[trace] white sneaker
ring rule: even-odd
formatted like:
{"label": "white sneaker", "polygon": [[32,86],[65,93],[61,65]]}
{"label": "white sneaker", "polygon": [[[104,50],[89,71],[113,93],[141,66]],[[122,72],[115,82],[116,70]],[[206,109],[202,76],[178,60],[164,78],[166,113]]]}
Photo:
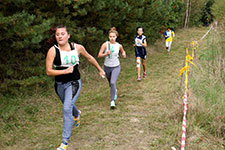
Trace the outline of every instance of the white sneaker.
{"label": "white sneaker", "polygon": [[57,148],[57,150],[67,150],[68,145],[66,143],[66,145],[63,143],[61,143],[60,147]]}
{"label": "white sneaker", "polygon": [[113,101],[115,100],[111,101],[110,106],[111,108],[115,108],[115,101]]}

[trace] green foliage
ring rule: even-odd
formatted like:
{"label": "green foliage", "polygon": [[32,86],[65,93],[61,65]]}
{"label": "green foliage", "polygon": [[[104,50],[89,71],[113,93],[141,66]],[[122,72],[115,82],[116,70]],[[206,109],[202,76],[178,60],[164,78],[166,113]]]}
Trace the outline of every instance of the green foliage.
{"label": "green foliage", "polygon": [[221,20],[225,20],[225,16],[224,18],[225,14],[225,10],[224,12],[225,8],[225,1],[221,0],[215,0],[215,2],[212,6],[212,13],[216,18],[217,19],[223,21]]}
{"label": "green foliage", "polygon": [[190,7],[190,13],[189,24],[190,28],[192,26],[198,26],[203,23],[200,21],[202,17],[202,11],[204,7],[207,0],[191,0]]}
{"label": "green foliage", "polygon": [[[46,42],[50,36],[50,30],[57,25],[64,24],[68,26],[71,35],[72,35],[70,40],[84,45],[89,53],[96,56],[101,44],[108,39],[108,32],[111,27],[115,26],[119,32],[119,41],[123,44],[127,43],[127,45],[132,44],[134,35],[136,34],[136,27],[141,26],[145,29],[145,34],[149,43],[153,43],[156,39],[160,38],[162,34],[168,26],[174,29],[182,27],[185,11],[186,2],[182,0],[139,0],[138,2],[131,0],[109,0],[105,1],[99,0],[62,0],[40,1],[21,0],[9,1],[4,0],[0,2],[0,28],[1,34],[0,39],[1,43],[0,60],[0,81],[4,84],[11,82],[29,79],[33,76],[37,77],[45,74],[44,65],[45,56],[49,47]],[[201,14],[197,19],[193,19],[201,11],[203,7],[211,7],[211,5],[203,6],[202,5],[205,0],[192,2],[192,18],[194,24],[201,18]],[[20,87],[24,85],[16,85]]]}
{"label": "green foliage", "polygon": [[120,34],[119,41],[131,44],[136,33],[136,26],[142,26],[145,28],[146,34],[150,43],[160,37],[160,31],[169,26],[176,28],[182,25],[182,18],[184,10],[184,3],[180,0],[141,0],[137,2],[130,0],[110,0],[106,1],[98,0],[62,0],[40,1],[21,0],[9,1],[4,0],[0,2],[0,28],[1,34],[0,39],[1,43],[0,60],[0,81],[7,85],[1,85],[1,91],[7,92],[8,90],[2,88],[6,87],[9,88],[10,86],[20,87],[25,85],[17,83],[26,79],[30,79],[34,76],[37,77],[45,74],[44,67],[44,61],[45,55],[49,47],[46,42],[49,37],[50,37],[49,32],[51,28],[59,24],[66,24],[69,28],[71,36],[71,41],[74,41],[83,44],[89,52],[95,56],[97,55],[99,47],[107,38],[108,31],[112,26],[116,27]]}
{"label": "green foliage", "polygon": [[190,10],[189,26],[196,26],[203,25],[207,26],[208,25],[212,22],[213,22],[213,16],[211,11],[213,3],[214,3],[214,0],[191,0],[190,3],[190,7],[189,12]]}
{"label": "green foliage", "polygon": [[170,28],[175,29],[182,26],[183,25],[182,20],[183,15],[184,11],[184,6],[183,2],[179,1],[168,1],[162,0],[160,1],[154,1],[152,4],[152,1],[150,6],[149,3],[144,4],[147,6],[143,20],[149,20],[149,22],[143,22],[143,25],[149,34],[148,36],[151,36],[152,39],[149,40],[152,42],[153,42],[161,36],[160,31],[163,32],[165,31],[167,27],[172,27]]}
{"label": "green foliage", "polygon": [[194,72],[193,77],[194,80],[191,81],[191,86],[193,90],[193,93],[197,96],[200,101],[200,109],[194,114],[196,119],[195,122],[197,124],[203,129],[213,135],[217,137],[224,138],[224,125],[223,127],[225,115],[224,106],[224,99],[225,87],[224,89],[225,81],[225,68],[224,70],[225,63],[224,52],[225,54],[224,41],[224,33],[222,32],[223,28],[218,27],[216,32],[212,30],[208,37],[205,41],[201,47],[205,47],[204,51],[198,52],[199,60],[197,65],[199,69]]}
{"label": "green foliage", "polygon": [[211,11],[213,3],[214,3],[214,0],[208,0],[205,4],[202,10],[202,14],[201,21],[203,24],[203,25],[208,26],[212,21],[213,23],[213,16]]}

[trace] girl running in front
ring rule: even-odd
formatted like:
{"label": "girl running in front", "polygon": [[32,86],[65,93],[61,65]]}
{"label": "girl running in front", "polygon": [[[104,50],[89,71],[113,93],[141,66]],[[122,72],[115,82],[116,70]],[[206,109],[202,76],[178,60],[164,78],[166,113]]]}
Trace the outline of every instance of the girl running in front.
{"label": "girl running in front", "polygon": [[137,34],[134,39],[135,45],[134,43],[135,48],[135,52],[137,65],[136,68],[137,68],[137,72],[138,76],[137,77],[137,81],[140,81],[141,79],[141,60],[142,58],[143,72],[143,78],[146,78],[146,56],[147,54],[146,49],[147,45],[146,36],[143,35],[144,29],[142,27],[138,27],[137,30]]}
{"label": "girl running in front", "polygon": [[120,71],[120,62],[118,58],[119,57],[119,53],[120,51],[122,55],[125,59],[126,58],[126,54],[124,50],[122,45],[117,42],[116,41],[116,40],[118,36],[118,32],[117,32],[115,27],[112,27],[109,32],[109,41],[103,43],[100,49],[98,56],[100,58],[105,57],[104,66],[104,70],[110,86],[111,99],[110,106],[111,108],[115,108],[115,101],[117,98],[117,92],[116,85],[116,81],[119,75]]}
{"label": "girl running in front", "polygon": [[48,51],[46,59],[46,74],[49,76],[55,76],[55,89],[57,94],[61,100],[63,104],[63,122],[62,141],[61,145],[56,150],[67,150],[68,144],[69,139],[71,135],[73,124],[78,127],[80,123],[80,112],[76,107],[75,103],[80,93],[81,87],[81,83],[80,74],[78,69],[79,61],[79,56],[82,55],[99,70],[99,75],[104,77],[105,73],[94,58],[88,53],[82,45],[68,42],[70,35],[66,26],[60,25],[56,27],[54,36],[50,39],[54,45]]}

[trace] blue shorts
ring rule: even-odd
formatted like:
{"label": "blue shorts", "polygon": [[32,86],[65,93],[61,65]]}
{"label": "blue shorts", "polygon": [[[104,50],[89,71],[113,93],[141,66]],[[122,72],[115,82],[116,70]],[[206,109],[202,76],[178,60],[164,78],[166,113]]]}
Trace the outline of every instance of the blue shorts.
{"label": "blue shorts", "polygon": [[147,53],[145,47],[135,46],[135,53],[136,57],[141,57],[142,59],[146,59],[146,57]]}

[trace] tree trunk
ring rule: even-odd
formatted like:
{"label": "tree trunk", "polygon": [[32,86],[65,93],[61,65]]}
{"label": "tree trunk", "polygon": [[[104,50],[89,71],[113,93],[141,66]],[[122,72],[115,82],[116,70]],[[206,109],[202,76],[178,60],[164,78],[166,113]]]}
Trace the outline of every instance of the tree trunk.
{"label": "tree trunk", "polygon": [[186,13],[185,17],[186,15],[185,19],[184,28],[187,28],[188,27],[189,13],[189,4],[190,0],[187,0],[187,4]]}

